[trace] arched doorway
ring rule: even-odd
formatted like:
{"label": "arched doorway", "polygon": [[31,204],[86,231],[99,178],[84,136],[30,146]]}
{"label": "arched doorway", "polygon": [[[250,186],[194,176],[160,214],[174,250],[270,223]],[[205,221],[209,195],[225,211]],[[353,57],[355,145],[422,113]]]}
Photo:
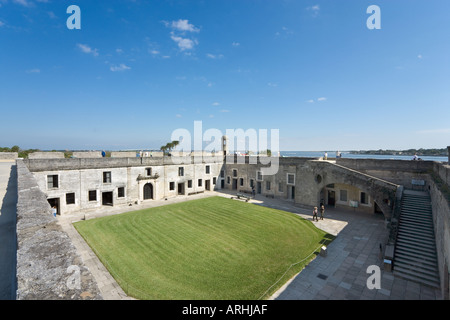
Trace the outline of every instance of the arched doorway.
{"label": "arched doorway", "polygon": [[143,192],[144,196],[143,198],[144,200],[153,199],[153,185],[150,183],[148,183],[144,185]]}

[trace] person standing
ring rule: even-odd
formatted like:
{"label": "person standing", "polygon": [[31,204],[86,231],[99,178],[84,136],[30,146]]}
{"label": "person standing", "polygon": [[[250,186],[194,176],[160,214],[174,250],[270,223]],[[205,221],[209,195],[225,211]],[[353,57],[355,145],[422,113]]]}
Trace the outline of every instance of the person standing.
{"label": "person standing", "polygon": [[323,220],[323,217],[325,209],[323,203],[320,207],[321,220]]}
{"label": "person standing", "polygon": [[325,151],[324,155],[323,160],[327,160],[327,152]]}
{"label": "person standing", "polygon": [[56,217],[57,211],[57,210],[56,206],[53,206],[52,209],[52,214],[55,218]]}
{"label": "person standing", "polygon": [[317,216],[318,212],[318,208],[316,207],[314,207],[313,212],[313,222],[315,218],[316,220],[317,222],[318,220]]}

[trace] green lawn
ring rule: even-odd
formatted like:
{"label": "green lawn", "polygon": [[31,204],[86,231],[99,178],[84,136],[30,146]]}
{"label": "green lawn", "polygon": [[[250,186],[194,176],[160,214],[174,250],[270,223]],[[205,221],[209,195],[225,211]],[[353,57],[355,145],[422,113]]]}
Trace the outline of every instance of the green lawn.
{"label": "green lawn", "polygon": [[[323,243],[329,242],[333,237],[318,229],[310,222],[291,213],[220,197],[212,197],[195,200],[74,223],[75,227],[99,257],[124,290],[131,296],[140,299],[205,299],[209,300],[222,299],[258,299],[281,277],[290,266],[308,256]],[[272,288],[263,298],[272,293],[291,277],[302,269],[314,256],[313,254],[307,261],[294,266],[277,285]]]}

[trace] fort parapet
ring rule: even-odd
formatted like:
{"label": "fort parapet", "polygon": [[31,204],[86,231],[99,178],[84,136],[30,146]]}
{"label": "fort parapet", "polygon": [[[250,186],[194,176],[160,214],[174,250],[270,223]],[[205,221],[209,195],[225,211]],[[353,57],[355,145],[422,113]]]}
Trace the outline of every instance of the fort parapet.
{"label": "fort parapet", "polygon": [[[16,227],[17,239],[17,300],[57,300],[64,299],[69,300],[102,299],[97,284],[89,270],[85,267],[70,238],[62,229],[57,220],[51,213],[51,209],[46,195],[39,187],[34,176],[21,160],[17,160],[18,197],[17,210],[17,223]],[[68,285],[68,281],[75,271],[79,271],[79,286]]]}
{"label": "fort parapet", "polygon": [[0,152],[0,160],[14,160],[18,158],[18,153],[16,152]]}

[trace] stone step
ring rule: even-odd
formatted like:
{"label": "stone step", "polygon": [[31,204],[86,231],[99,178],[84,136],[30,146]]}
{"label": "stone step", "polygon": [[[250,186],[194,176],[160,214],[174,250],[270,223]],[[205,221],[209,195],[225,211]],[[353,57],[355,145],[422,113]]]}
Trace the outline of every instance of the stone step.
{"label": "stone step", "polygon": [[400,266],[396,265],[398,266],[393,267],[393,274],[395,275],[412,281],[421,283],[435,288],[440,288],[440,283],[439,278],[440,277],[427,274],[421,273],[416,272],[415,270],[411,270],[410,268],[402,266],[401,264]]}
{"label": "stone step", "polygon": [[433,230],[433,222],[430,220],[421,219],[406,217],[400,217],[400,223],[404,223],[405,225],[409,225],[412,227],[416,226],[428,229],[428,228]]}
{"label": "stone step", "polygon": [[411,251],[409,251],[401,249],[396,249],[395,252],[394,259],[394,263],[399,259],[417,259],[425,263],[436,266],[437,265],[437,261],[436,257],[430,255],[426,255]]}
{"label": "stone step", "polygon": [[431,244],[434,246],[435,246],[435,240],[433,236],[426,234],[420,234],[414,233],[416,234],[410,233],[406,233],[402,231],[403,232],[398,233],[398,239],[412,239],[412,240],[421,242]]}
{"label": "stone step", "polygon": [[434,242],[430,243],[431,242],[427,242],[415,241],[415,239],[407,238],[408,239],[402,238],[396,240],[399,245],[403,245],[415,247],[420,251],[421,250],[426,250],[432,253],[435,253],[436,251]]}
{"label": "stone step", "polygon": [[400,226],[403,222],[403,224],[410,227],[419,228],[425,230],[431,230],[433,234],[434,233],[433,229],[433,223],[429,222],[418,221],[416,220],[404,218],[400,217],[399,222],[400,220]]}
{"label": "stone step", "polygon": [[420,253],[424,255],[435,255],[436,253],[436,249],[431,245],[423,245],[419,243],[411,241],[407,241],[400,239],[395,244],[397,247],[409,249],[410,251],[414,251]]}
{"label": "stone step", "polygon": [[411,207],[403,206],[402,205],[401,212],[405,212],[413,214],[413,213],[420,214],[428,215],[432,215],[432,210],[428,208],[415,207]]}
{"label": "stone step", "polygon": [[431,261],[425,260],[417,257],[411,256],[400,256],[396,258],[396,264],[400,263],[407,264],[411,265],[424,270],[428,270],[430,272],[437,273],[438,271],[437,265]]}

